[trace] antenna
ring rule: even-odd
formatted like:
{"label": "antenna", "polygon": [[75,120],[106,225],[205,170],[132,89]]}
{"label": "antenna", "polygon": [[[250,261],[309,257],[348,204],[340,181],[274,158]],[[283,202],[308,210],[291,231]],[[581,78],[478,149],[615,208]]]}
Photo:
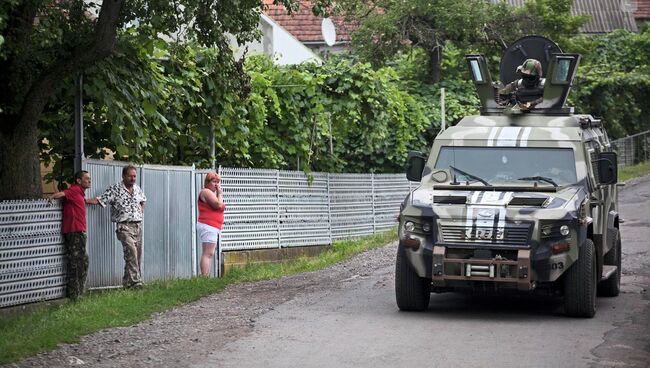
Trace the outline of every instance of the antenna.
{"label": "antenna", "polygon": [[323,38],[326,44],[331,47],[336,43],[336,31],[335,26],[333,22],[330,18],[323,18],[321,26],[321,30]]}

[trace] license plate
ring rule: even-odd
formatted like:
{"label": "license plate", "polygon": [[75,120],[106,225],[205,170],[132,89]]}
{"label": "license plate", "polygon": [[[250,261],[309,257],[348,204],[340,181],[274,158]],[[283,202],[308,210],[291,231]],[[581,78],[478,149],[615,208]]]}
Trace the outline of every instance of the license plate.
{"label": "license plate", "polygon": [[470,229],[465,229],[464,234],[464,240],[493,240],[491,239],[499,240],[503,240],[505,233],[503,229],[498,229],[480,228],[474,229],[468,228]]}

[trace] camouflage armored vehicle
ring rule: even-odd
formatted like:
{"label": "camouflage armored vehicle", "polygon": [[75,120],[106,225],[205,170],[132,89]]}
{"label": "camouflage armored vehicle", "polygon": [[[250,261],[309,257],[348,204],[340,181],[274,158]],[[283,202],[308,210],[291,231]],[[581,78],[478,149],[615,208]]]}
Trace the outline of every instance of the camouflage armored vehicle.
{"label": "camouflage armored vehicle", "polygon": [[[621,269],[621,247],[617,198],[617,160],[601,121],[589,115],[576,114],[565,105],[580,55],[562,53],[557,45],[544,37],[530,36],[517,41],[505,52],[501,62],[501,83],[493,83],[483,55],[466,55],[470,70],[482,104],[480,115],[464,117],[458,124],[443,131],[436,137],[428,158],[416,153],[409,153],[406,177],[421,184],[404,199],[399,218],[399,245],[396,262],[396,301],[401,310],[424,310],[428,308],[431,292],[468,291],[484,293],[512,291],[525,292],[541,291],[564,296],[565,313],[572,316],[593,317],[596,311],[596,294],[615,297],[619,293]],[[504,99],[498,97],[498,91],[518,78],[517,67],[530,59],[538,59],[544,79],[535,91],[515,91]],[[534,99],[540,100],[533,107],[525,103]]]}

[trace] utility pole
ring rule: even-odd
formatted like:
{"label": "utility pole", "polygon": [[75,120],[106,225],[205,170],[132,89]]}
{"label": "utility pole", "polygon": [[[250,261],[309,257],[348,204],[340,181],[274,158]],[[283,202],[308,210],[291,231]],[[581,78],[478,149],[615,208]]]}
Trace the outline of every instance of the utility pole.
{"label": "utility pole", "polygon": [[78,73],[75,79],[75,104],[74,113],[75,135],[75,144],[74,167],[75,173],[82,169],[82,162],[84,158],[84,148],[83,141],[84,143],[83,128],[83,77],[82,73]]}
{"label": "utility pole", "polygon": [[441,88],[440,100],[441,106],[441,131],[444,131],[446,128],[445,106],[445,88]]}
{"label": "utility pole", "polygon": [[215,131],[214,120],[211,120],[210,125],[210,135],[209,139],[210,151],[210,165],[213,170],[216,169],[216,157],[215,136]]}

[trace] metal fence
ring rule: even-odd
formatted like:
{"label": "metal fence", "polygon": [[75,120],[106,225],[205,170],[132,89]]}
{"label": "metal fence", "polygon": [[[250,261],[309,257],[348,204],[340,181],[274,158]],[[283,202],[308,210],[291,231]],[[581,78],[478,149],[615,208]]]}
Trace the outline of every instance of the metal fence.
{"label": "metal fence", "polygon": [[[394,225],[399,206],[411,187],[403,174],[340,174],[314,173],[308,176],[304,172],[255,169],[220,168],[226,209],[224,226],[220,242],[219,252],[331,244],[333,240],[362,236],[385,230]],[[50,204],[45,200],[0,202],[0,307],[64,297],[65,290],[65,254],[61,230],[62,209],[60,203]],[[137,167],[138,182],[147,196],[144,220],[142,273],[145,281],[190,277],[197,274],[201,248],[195,229],[197,214],[197,195],[202,187],[207,170],[196,170],[192,167],[141,165]],[[110,209],[98,206],[87,206],[89,270],[86,286],[92,288],[121,286],[124,264],[122,247],[115,234],[115,225],[110,222]],[[121,181],[123,162],[92,160],[85,160],[83,166],[91,175],[92,187],[85,192],[87,197],[99,196],[108,186]],[[220,252],[215,255],[213,275],[220,275]]]}
{"label": "metal fence", "polygon": [[620,167],[623,167],[637,164],[645,161],[650,160],[650,130],[643,132],[616,140],[612,141],[612,145],[618,156],[618,163]]}
{"label": "metal fence", "polygon": [[64,296],[65,288],[65,253],[61,231],[62,207],[58,204],[49,204],[44,200],[36,201],[8,201],[0,202],[0,307],[28,303],[43,300],[60,298]]}
{"label": "metal fence", "polygon": [[[400,204],[412,186],[402,174],[338,174],[314,173],[308,177],[304,172],[253,169],[220,168],[226,206],[226,219],[220,243],[220,251],[259,249],[330,244],[334,240],[366,235],[390,228],[394,223]],[[60,204],[48,204],[45,200],[0,202],[0,307],[63,297],[65,290],[65,253],[60,230],[62,213]],[[196,199],[207,171],[187,167],[144,165],[138,167],[138,182],[148,197],[145,213],[143,275],[145,281],[195,276],[202,247],[194,229],[197,215]],[[90,264],[87,287],[120,286],[124,264],[121,244],[116,240],[114,224],[110,222],[110,211],[96,206],[88,206],[88,248]],[[650,159],[650,130],[611,142],[618,155],[620,167],[636,164]],[[84,168],[92,174],[93,186],[87,193],[88,197],[97,196],[107,187],[121,180],[121,171],[125,163],[110,161],[84,160]],[[216,255],[213,274],[219,275],[220,256]]]}

